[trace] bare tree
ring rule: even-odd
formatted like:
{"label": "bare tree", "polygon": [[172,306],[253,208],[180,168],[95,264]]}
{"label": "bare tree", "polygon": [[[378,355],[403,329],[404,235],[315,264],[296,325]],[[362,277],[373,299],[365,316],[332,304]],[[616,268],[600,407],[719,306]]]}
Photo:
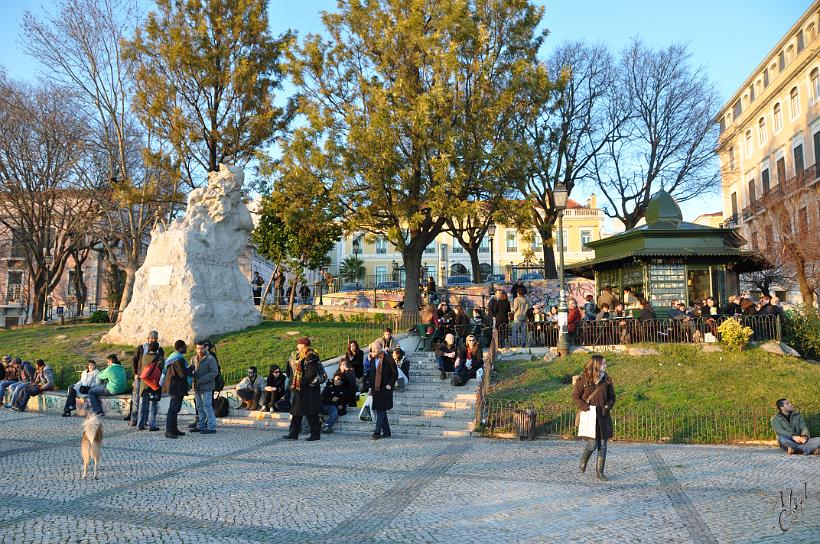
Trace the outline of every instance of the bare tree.
{"label": "bare tree", "polygon": [[24,17],[27,51],[46,67],[45,74],[74,91],[90,123],[89,146],[94,152],[93,166],[84,172],[86,189],[94,189],[93,197],[100,205],[100,216],[94,227],[98,238],[107,250],[108,258],[125,273],[125,284],[118,311],[124,310],[131,298],[136,272],[140,265],[151,228],[175,202],[181,202],[181,196],[176,190],[179,180],[172,165],[162,162],[149,136],[142,128],[132,110],[134,91],[134,66],[123,58],[122,44],[139,22],[137,6],[132,0],[60,0],[52,14],[39,19],[29,12]]}
{"label": "bare tree", "polygon": [[612,55],[602,44],[588,45],[582,42],[567,42],[558,47],[550,56],[546,63],[546,72],[550,80],[559,82],[545,96],[539,91],[546,86],[533,85],[531,99],[537,106],[537,115],[522,125],[524,137],[528,143],[531,160],[525,176],[520,181],[519,191],[530,203],[531,222],[541,237],[545,274],[549,278],[557,278],[553,238],[553,228],[558,216],[552,192],[558,183],[563,183],[570,193],[580,182],[593,179],[594,159],[604,146],[613,142],[627,114],[613,106],[615,90],[613,86],[614,72]]}
{"label": "bare tree", "polygon": [[634,227],[643,216],[652,194],[662,188],[681,202],[719,188],[719,170],[715,156],[717,129],[713,121],[719,104],[717,91],[702,69],[690,67],[686,45],[672,45],[665,49],[653,50],[636,39],[623,51],[613,89],[620,99],[611,102],[615,110],[612,114],[618,118],[622,107],[627,107],[629,118],[617,131],[594,161],[597,185],[608,203],[605,212],[610,217],[619,219],[627,229]]}
{"label": "bare tree", "polygon": [[33,293],[33,320],[38,320],[47,294],[59,283],[69,256],[85,243],[85,235],[96,212],[94,203],[82,189],[77,174],[84,158],[85,120],[78,116],[76,107],[67,91],[52,85],[33,87],[0,79],[0,223],[9,231],[24,253]]}
{"label": "bare tree", "polygon": [[793,269],[782,261],[780,254],[768,254],[767,256],[774,260],[772,268],[768,269],[744,273],[741,277],[742,285],[742,290],[759,290],[763,295],[768,296],[772,295],[771,291],[775,286],[787,291],[793,286],[795,279],[795,275]]}
{"label": "bare tree", "polygon": [[807,207],[801,207],[802,199],[794,197],[772,211],[772,227],[779,253],[778,259],[793,270],[794,277],[801,293],[804,303],[808,307],[814,306],[815,294],[820,288],[820,239],[817,234],[820,230],[820,217],[811,214]]}

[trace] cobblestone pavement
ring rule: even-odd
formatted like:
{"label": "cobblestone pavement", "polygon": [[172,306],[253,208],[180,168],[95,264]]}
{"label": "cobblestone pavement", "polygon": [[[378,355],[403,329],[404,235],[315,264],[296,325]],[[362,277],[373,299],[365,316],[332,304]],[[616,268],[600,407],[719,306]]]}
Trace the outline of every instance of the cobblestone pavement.
{"label": "cobblestone pavement", "polygon": [[[334,433],[317,442],[281,440],[281,431],[223,427],[211,436],[188,435],[177,440],[164,439],[162,432],[134,431],[119,420],[106,419],[100,480],[80,480],[79,440],[82,419],[0,411],[0,542],[153,542],[426,543],[674,542],[718,543],[753,542],[820,543],[820,456],[786,456],[773,448],[658,445],[612,443],[608,460],[609,483],[601,484],[594,479],[594,457],[586,475],[577,471],[580,443],[565,441],[518,442],[471,438],[437,439],[404,436],[372,442],[365,434]],[[781,490],[801,495],[806,481],[809,495],[784,534],[778,524]]]}

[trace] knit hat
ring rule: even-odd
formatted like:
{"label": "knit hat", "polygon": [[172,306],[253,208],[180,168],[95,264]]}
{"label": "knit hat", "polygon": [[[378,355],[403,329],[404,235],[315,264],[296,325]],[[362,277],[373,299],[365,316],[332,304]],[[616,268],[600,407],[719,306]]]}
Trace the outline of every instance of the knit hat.
{"label": "knit hat", "polygon": [[311,344],[311,340],[307,337],[302,337],[297,340],[297,345],[302,344],[306,346],[310,346]]}

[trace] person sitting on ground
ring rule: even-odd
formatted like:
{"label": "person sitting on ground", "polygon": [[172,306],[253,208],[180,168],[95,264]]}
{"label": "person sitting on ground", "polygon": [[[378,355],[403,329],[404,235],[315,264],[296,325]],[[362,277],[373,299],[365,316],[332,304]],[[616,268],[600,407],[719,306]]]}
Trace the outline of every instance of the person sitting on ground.
{"label": "person sitting on ground", "polygon": [[397,387],[400,388],[404,387],[409,381],[410,361],[406,358],[405,351],[399,346],[395,346],[392,351],[392,356],[397,368],[404,376],[406,380],[401,380],[401,374],[399,374],[399,378],[397,381]]}
{"label": "person sitting on ground", "polygon": [[21,389],[17,395],[16,401],[12,406],[12,410],[22,412],[24,412],[30,397],[39,395],[43,392],[56,389],[56,383],[54,373],[51,367],[46,364],[44,360],[39,359],[35,361],[35,373],[31,382]]}
{"label": "person sitting on ground", "polygon": [[238,409],[258,410],[259,406],[259,402],[264,390],[266,380],[258,375],[257,367],[251,365],[247,371],[247,376],[240,381],[236,388],[236,392],[242,401]]}
{"label": "person sitting on ground", "polygon": [[471,378],[475,378],[478,370],[483,367],[483,354],[480,346],[474,336],[471,335],[467,338],[465,346],[461,349],[460,354],[455,363],[454,368],[453,376],[451,381],[452,385],[461,386],[467,383]]}
{"label": "person sitting on ground", "polygon": [[436,348],[435,353],[436,361],[440,374],[442,380],[446,379],[446,372],[452,372],[458,360],[458,350],[454,336],[451,332],[445,335],[444,342],[439,344]]}
{"label": "person sitting on ground", "polygon": [[99,416],[104,416],[104,412],[99,397],[106,396],[120,395],[125,391],[126,385],[126,374],[116,355],[111,353],[107,358],[107,366],[98,376],[100,384],[91,388],[88,393],[88,399],[90,403],[92,412]]}
{"label": "person sitting on ground", "polygon": [[286,379],[279,366],[274,364],[270,366],[269,373],[266,378],[261,397],[261,412],[271,412],[275,411],[275,405],[284,395],[286,391]]}
{"label": "person sitting on ground", "polygon": [[772,428],[776,434],[780,447],[790,455],[797,453],[820,455],[820,437],[811,438],[808,427],[802,415],[795,410],[791,402],[784,397],[776,401],[777,412],[771,419]]}
{"label": "person sitting on ground", "polygon": [[322,396],[323,410],[328,416],[321,430],[326,433],[332,433],[339,416],[347,413],[348,396],[349,392],[343,373],[337,371],[334,375],[332,380],[328,381],[323,390],[321,396]]}
{"label": "person sitting on ground", "polygon": [[453,325],[457,334],[462,338],[465,338],[469,333],[469,319],[463,309],[460,305],[456,305],[453,308],[454,319],[453,317]]}
{"label": "person sitting on ground", "polygon": [[586,302],[584,305],[584,315],[583,320],[588,321],[594,321],[596,317],[598,311],[592,294],[587,294],[585,297]]}
{"label": "person sitting on ground", "polygon": [[4,408],[11,409],[20,393],[27,385],[31,383],[35,374],[35,370],[32,364],[28,361],[22,361],[18,356],[13,359],[19,369],[19,379],[8,386],[9,398],[9,402],[4,405]]}
{"label": "person sitting on ground", "polygon": [[472,310],[472,317],[470,321],[470,325],[469,329],[471,334],[475,335],[477,338],[481,339],[483,344],[484,338],[484,331],[486,324],[485,320],[482,314],[482,310],[477,307]]}
{"label": "person sitting on ground", "polygon": [[602,310],[605,303],[608,308],[612,308],[618,300],[616,296],[612,293],[612,289],[610,285],[606,285],[603,289],[597,300],[597,307]]}
{"label": "person sitting on ground", "polygon": [[344,359],[353,370],[357,380],[361,380],[364,374],[364,353],[356,340],[350,340],[347,351],[344,356]]}
{"label": "person sitting on ground", "polygon": [[80,381],[68,388],[66,401],[62,417],[67,417],[71,416],[71,412],[76,409],[76,397],[85,398],[91,388],[99,384],[99,371],[96,367],[96,362],[88,359],[86,368],[82,373]]}
{"label": "person sitting on ground", "polygon": [[21,366],[22,361],[18,358],[13,359],[7,354],[3,359],[4,371],[4,379],[0,383],[0,403],[4,403],[6,389],[10,389],[10,387],[20,382]]}
{"label": "person sitting on ground", "polygon": [[595,321],[604,321],[610,319],[610,306],[608,303],[604,303],[601,306],[601,310],[596,314]]}
{"label": "person sitting on ground", "polygon": [[451,326],[454,324],[456,317],[455,313],[447,301],[441,301],[438,306],[436,314],[437,323],[440,327],[443,326]]}
{"label": "person sitting on ground", "polygon": [[344,359],[342,359],[339,364],[338,372],[342,374],[344,378],[344,384],[348,389],[348,406],[356,406],[357,394],[359,390],[355,372],[350,366],[348,362]]}
{"label": "person sitting on ground", "polygon": [[0,382],[5,380],[6,374],[6,367],[11,365],[11,355],[6,355],[0,363]]}

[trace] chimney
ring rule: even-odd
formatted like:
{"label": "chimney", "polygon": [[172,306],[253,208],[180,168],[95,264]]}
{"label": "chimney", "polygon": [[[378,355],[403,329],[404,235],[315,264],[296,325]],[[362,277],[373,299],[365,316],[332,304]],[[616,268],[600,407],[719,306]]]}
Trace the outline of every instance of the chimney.
{"label": "chimney", "polygon": [[596,209],[597,207],[597,199],[595,193],[592,193],[587,200],[586,205],[588,208],[592,209]]}

